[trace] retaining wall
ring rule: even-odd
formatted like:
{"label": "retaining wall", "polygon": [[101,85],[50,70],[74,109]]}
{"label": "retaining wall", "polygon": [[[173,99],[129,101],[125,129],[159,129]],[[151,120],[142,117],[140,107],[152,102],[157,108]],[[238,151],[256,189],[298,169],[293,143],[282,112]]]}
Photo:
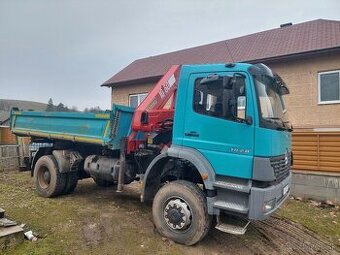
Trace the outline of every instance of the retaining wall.
{"label": "retaining wall", "polygon": [[340,173],[331,173],[312,171],[300,171],[294,170],[293,173],[292,183],[291,190],[291,195],[300,197],[304,199],[313,199],[319,201],[329,200],[335,203],[340,204]]}

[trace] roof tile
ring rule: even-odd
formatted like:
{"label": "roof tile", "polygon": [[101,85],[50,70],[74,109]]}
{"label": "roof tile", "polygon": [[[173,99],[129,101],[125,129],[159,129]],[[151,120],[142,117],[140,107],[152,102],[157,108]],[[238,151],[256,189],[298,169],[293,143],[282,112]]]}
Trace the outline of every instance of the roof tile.
{"label": "roof tile", "polygon": [[311,21],[269,30],[236,38],[196,47],[140,59],[133,62],[101,85],[104,86],[111,86],[130,81],[162,76],[172,64],[196,64],[226,62],[235,62],[254,61],[262,59],[267,59],[300,53],[340,47],[340,21],[318,19]]}

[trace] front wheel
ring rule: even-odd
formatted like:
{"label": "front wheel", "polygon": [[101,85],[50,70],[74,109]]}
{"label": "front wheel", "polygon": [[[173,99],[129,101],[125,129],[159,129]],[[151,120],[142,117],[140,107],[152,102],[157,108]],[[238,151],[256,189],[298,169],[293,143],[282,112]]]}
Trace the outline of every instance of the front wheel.
{"label": "front wheel", "polygon": [[188,245],[192,245],[202,240],[209,231],[211,222],[208,215],[206,198],[200,188],[195,184],[187,181],[179,180],[164,185],[157,193],[154,199],[152,210],[154,223],[158,231],[164,236],[178,243]]}

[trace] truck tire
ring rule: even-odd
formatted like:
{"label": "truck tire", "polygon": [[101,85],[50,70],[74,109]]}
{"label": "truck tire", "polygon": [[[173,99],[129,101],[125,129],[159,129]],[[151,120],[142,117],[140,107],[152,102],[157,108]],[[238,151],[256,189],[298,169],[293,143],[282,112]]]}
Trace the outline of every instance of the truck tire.
{"label": "truck tire", "polygon": [[168,183],[163,186],[157,193],[153,201],[152,211],[154,223],[158,231],[164,236],[178,243],[188,245],[192,245],[202,240],[209,231],[211,222],[208,214],[206,198],[201,189],[195,184],[187,181],[179,180]]}
{"label": "truck tire", "polygon": [[67,172],[69,173],[65,173],[66,177],[66,182],[64,190],[62,193],[63,194],[68,194],[72,193],[75,189],[77,185],[78,179],[78,173],[76,172]]}
{"label": "truck tire", "polygon": [[58,166],[56,161],[52,155],[45,155],[38,159],[34,169],[34,181],[37,193],[43,197],[52,197],[60,195],[64,190],[66,183],[66,175],[59,172]]}
{"label": "truck tire", "polygon": [[93,179],[95,182],[97,186],[102,187],[109,187],[114,185],[114,181],[109,181],[104,179],[98,178],[94,178],[93,176]]}

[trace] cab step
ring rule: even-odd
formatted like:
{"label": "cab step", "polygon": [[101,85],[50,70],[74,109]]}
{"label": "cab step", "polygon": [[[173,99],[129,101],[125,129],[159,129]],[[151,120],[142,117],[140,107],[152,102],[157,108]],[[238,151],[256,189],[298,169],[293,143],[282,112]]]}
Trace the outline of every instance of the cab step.
{"label": "cab step", "polygon": [[236,217],[231,216],[223,219],[223,223],[221,220],[220,215],[216,215],[217,223],[215,227],[216,229],[226,233],[228,233],[236,235],[244,235],[250,222],[249,220],[246,220],[242,218]]}
{"label": "cab step", "polygon": [[214,183],[213,181],[213,186],[220,189],[236,191],[236,192],[249,193],[250,193],[252,183],[251,180],[242,179],[233,177],[217,176],[216,177]]}
{"label": "cab step", "polygon": [[245,214],[248,212],[248,208],[243,204],[238,203],[234,201],[225,201],[219,200],[214,202],[213,206],[216,208],[228,211],[230,211]]}

